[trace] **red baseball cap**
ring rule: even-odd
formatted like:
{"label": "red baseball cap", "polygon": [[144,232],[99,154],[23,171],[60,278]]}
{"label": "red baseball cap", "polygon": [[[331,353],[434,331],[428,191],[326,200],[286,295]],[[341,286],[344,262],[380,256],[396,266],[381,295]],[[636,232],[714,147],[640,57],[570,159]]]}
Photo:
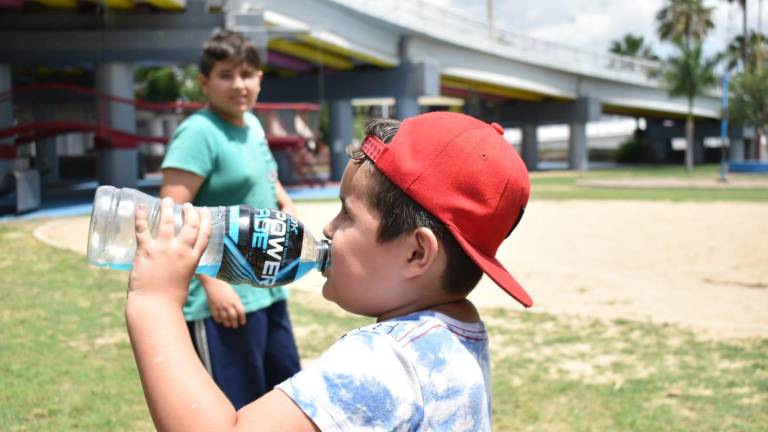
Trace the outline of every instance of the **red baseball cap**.
{"label": "red baseball cap", "polygon": [[522,216],[530,194],[530,184],[527,168],[511,144],[503,139],[503,128],[495,123],[489,124],[464,114],[449,112],[433,112],[405,119],[390,143],[385,144],[374,136],[366,137],[361,148],[385,176],[428,211],[444,223],[470,258],[497,284],[525,307],[532,307],[533,301],[523,288],[495,257],[498,247],[516,226]]}

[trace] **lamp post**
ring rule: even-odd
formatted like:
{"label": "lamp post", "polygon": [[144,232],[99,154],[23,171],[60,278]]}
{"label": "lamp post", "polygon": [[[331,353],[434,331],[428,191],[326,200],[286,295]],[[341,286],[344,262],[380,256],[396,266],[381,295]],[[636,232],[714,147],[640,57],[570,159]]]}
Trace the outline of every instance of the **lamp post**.
{"label": "lamp post", "polygon": [[493,11],[493,0],[487,0],[487,5],[486,9],[487,13],[487,20],[489,31],[489,36],[490,38],[494,38],[494,34]]}
{"label": "lamp post", "polygon": [[729,142],[728,129],[729,91],[729,76],[727,67],[723,74],[722,83],[722,107],[721,130],[721,151],[720,182],[727,182],[728,168],[729,170],[728,157]]}

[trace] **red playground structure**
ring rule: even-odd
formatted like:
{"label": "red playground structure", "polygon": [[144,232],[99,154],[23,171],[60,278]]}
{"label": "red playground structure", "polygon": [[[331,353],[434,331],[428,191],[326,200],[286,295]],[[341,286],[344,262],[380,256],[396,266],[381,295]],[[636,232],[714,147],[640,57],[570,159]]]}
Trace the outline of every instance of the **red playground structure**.
{"label": "red playground structure", "polygon": [[[140,155],[142,174],[153,171],[157,168],[174,129],[185,117],[204,106],[200,103],[182,102],[159,103],[143,101],[100,93],[92,88],[72,84],[43,83],[13,88],[10,92],[0,93],[0,103],[11,100],[14,105],[16,124],[0,130],[0,151],[5,159],[36,155],[35,143],[68,134],[81,144],[74,150],[57,157],[62,178],[72,175],[85,179],[95,172],[95,152],[101,149],[137,149]],[[330,161],[327,147],[320,142],[320,105],[312,103],[256,103],[254,113],[261,120],[269,144],[280,166],[281,174],[288,179],[287,183],[324,183],[328,178]],[[110,125],[108,111],[128,108],[136,115],[135,131],[125,131]],[[50,101],[56,106],[39,109],[40,101]]]}

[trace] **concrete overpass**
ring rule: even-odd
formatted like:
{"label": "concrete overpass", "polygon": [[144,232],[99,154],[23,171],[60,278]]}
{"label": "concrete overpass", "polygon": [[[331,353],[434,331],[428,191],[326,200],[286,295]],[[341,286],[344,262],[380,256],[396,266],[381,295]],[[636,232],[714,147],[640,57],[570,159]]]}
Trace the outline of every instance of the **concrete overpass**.
{"label": "concrete overpass", "polygon": [[[609,113],[663,119],[681,119],[687,111],[685,100],[669,98],[658,78],[658,63],[589,52],[521,36],[419,0],[227,0],[154,0],[154,9],[146,9],[146,2],[127,0],[105,0],[92,8],[77,0],[39,0],[49,6],[63,8],[54,10],[27,7],[32,1],[17,2],[23,6],[0,14],[0,95],[12,87],[11,65],[91,65],[94,69],[94,85],[100,92],[127,98],[133,94],[133,63],[151,61],[196,63],[201,46],[215,28],[231,28],[248,34],[261,48],[268,61],[261,101],[327,102],[329,106],[333,176],[338,178],[346,161],[344,149],[353,139],[352,101],[359,98],[394,97],[396,117],[408,117],[426,109],[419,101],[430,100],[437,105],[443,96],[462,98],[465,112],[508,126],[522,128],[522,156],[533,170],[537,165],[536,126],[561,122],[570,126],[569,159],[571,169],[587,170],[586,123]],[[130,186],[136,158],[136,150],[104,149],[100,158],[119,172],[110,181]],[[697,97],[694,109],[697,119],[713,128],[720,111],[718,93]],[[135,133],[135,112],[123,105],[109,109],[110,127]],[[12,99],[0,99],[0,129],[14,124]],[[10,152],[0,150],[7,167]],[[663,130],[652,135],[663,138]]]}
{"label": "concrete overpass", "polygon": [[[489,28],[487,24],[421,1],[373,0],[346,0],[296,1],[264,0],[264,17],[268,29],[292,33],[293,37],[269,39],[269,50],[310,60],[335,59],[336,63],[325,63],[334,72],[319,77],[289,78],[268,82],[263,97],[289,100],[316,97],[330,99],[335,110],[345,110],[350,98],[392,96],[397,99],[397,117],[414,115],[420,110],[415,100],[417,96],[454,96],[466,100],[464,111],[510,127],[521,127],[523,132],[523,156],[531,169],[537,166],[536,127],[541,124],[562,123],[570,125],[570,167],[576,169],[588,169],[585,122],[598,120],[603,113],[681,119],[687,112],[687,102],[681,98],[670,98],[659,78],[660,63],[585,51],[522,36],[499,28]],[[702,121],[718,119],[720,115],[720,95],[715,91],[695,99],[694,114]],[[339,154],[351,137],[342,135],[344,128],[333,137],[334,153]],[[350,118],[340,119],[332,113],[335,123],[350,123]]]}

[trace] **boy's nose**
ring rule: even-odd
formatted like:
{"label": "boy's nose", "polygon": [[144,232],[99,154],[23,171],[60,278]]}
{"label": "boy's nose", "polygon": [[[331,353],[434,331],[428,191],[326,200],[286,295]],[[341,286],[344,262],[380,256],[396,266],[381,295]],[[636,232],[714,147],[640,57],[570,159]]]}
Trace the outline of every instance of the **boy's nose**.
{"label": "boy's nose", "polygon": [[332,235],[333,235],[331,227],[332,223],[332,221],[330,222],[328,222],[323,228],[322,232],[325,237],[326,238],[330,240],[332,239]]}

